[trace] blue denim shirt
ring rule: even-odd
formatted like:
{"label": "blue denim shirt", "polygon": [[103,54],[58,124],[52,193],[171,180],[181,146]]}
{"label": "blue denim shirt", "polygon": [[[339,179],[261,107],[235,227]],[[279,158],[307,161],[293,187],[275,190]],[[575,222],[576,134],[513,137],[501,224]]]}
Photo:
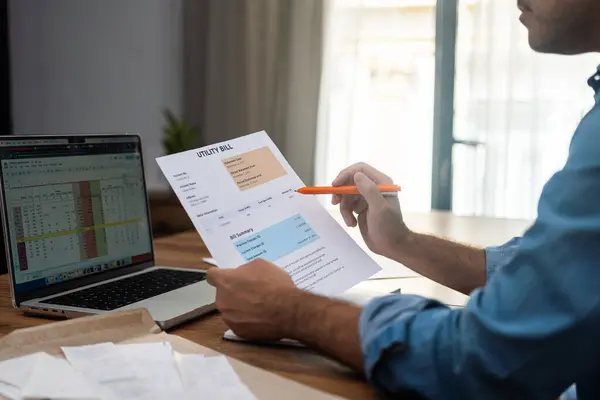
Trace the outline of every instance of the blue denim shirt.
{"label": "blue denim shirt", "polygon": [[[378,388],[391,393],[414,392],[430,399],[556,399],[575,385],[578,400],[600,399],[600,100],[597,94],[597,103],[581,122],[572,139],[567,164],[545,184],[538,206],[538,218],[522,238],[515,239],[503,246],[486,249],[487,273],[486,285],[473,291],[465,308],[451,309],[434,300],[412,295],[391,295],[374,300],[363,309],[360,319],[360,334],[367,378]],[[589,81],[598,94],[600,79]]]}

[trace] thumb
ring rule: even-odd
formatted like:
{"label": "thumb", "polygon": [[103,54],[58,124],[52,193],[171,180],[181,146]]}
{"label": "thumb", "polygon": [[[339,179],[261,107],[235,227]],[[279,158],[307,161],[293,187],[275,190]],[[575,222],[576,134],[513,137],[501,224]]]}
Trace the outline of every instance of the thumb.
{"label": "thumb", "polygon": [[221,277],[223,271],[221,270],[217,267],[210,267],[206,272],[206,279],[209,284],[216,287],[218,284],[218,280],[222,278]]}
{"label": "thumb", "polygon": [[359,172],[354,175],[354,180],[358,190],[365,199],[367,203],[370,207],[379,207],[385,203],[385,199],[378,188],[377,185],[364,174]]}

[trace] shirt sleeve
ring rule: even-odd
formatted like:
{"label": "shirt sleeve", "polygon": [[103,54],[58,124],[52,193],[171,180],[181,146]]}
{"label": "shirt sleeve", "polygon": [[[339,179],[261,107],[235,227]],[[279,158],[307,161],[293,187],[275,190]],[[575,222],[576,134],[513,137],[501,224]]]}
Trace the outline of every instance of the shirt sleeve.
{"label": "shirt sleeve", "polygon": [[508,264],[512,260],[518,249],[522,239],[519,237],[515,237],[505,244],[498,246],[493,246],[485,248],[486,260],[486,280],[489,280],[500,267]]}
{"label": "shirt sleeve", "polygon": [[600,156],[595,162],[570,162],[547,183],[540,199],[537,220],[523,237],[508,263],[494,272],[484,287],[474,291],[463,309],[451,309],[433,300],[411,295],[387,296],[373,301],[363,309],[360,319],[360,333],[367,377],[376,386],[391,393],[414,392],[431,399],[452,399],[479,398],[488,400],[514,398],[540,399],[557,398],[572,384],[586,379],[598,366],[600,347],[597,343],[600,332],[600,183]]}

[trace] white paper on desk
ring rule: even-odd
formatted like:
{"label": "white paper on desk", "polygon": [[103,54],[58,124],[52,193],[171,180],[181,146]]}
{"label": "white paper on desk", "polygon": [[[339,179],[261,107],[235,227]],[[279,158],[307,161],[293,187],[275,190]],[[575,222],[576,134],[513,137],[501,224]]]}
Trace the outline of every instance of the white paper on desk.
{"label": "white paper on desk", "polygon": [[[263,341],[258,343],[260,344],[274,346],[284,346],[304,348],[306,346],[300,342],[290,339],[285,339],[271,341]],[[223,336],[224,339],[237,342],[248,342],[247,340],[242,338],[238,336],[231,330],[227,330]],[[252,343],[256,343],[254,340]]]}
{"label": "white paper on desk", "polygon": [[1,382],[0,383],[0,396],[2,396],[10,400],[21,400],[22,398],[20,389],[8,384]]}
{"label": "white paper on desk", "polygon": [[61,348],[66,358],[73,367],[90,379],[96,382],[101,383],[119,380],[124,380],[137,379],[133,365],[119,347],[112,343],[100,343],[98,344],[70,347],[63,347]]}
{"label": "white paper on desk", "polygon": [[216,262],[222,268],[234,268],[256,258],[263,258],[285,269],[299,288],[325,295],[336,295],[377,273],[381,268],[357,244],[314,197],[299,194],[294,191],[304,185],[266,133],[260,132],[202,148],[157,158],[157,162]]}
{"label": "white paper on desk", "polygon": [[7,360],[0,363],[0,394],[7,398],[16,400],[27,399],[55,398],[66,399],[100,399],[99,387],[76,371],[72,367],[66,360],[50,356],[46,353],[40,352]]}
{"label": "white paper on desk", "polygon": [[[127,345],[116,345],[112,343],[101,343],[99,344],[70,347],[62,347],[62,351],[69,362],[84,375],[98,384],[104,392],[104,398],[111,400],[150,400],[155,398],[155,393],[162,394],[166,391],[161,380],[151,382],[147,377],[148,371],[139,371],[146,368],[147,363],[140,365],[133,364],[137,359],[136,355],[139,347],[128,349]],[[159,343],[146,349],[148,351],[145,357],[153,357],[156,353],[159,360],[164,360],[163,346]]]}
{"label": "white paper on desk", "polygon": [[113,393],[117,394],[117,399],[134,400],[141,400],[177,398],[183,398],[185,394],[183,386],[177,367],[171,345],[167,342],[155,342],[151,343],[122,344],[115,346],[129,361],[134,367],[136,380],[125,380],[108,382],[107,385]]}
{"label": "white paper on desk", "polygon": [[0,395],[8,398],[12,400],[18,400],[22,399],[22,390],[26,385],[38,359],[43,354],[39,352],[37,353],[31,354],[7,360],[0,362]]}
{"label": "white paper on desk", "polygon": [[198,399],[215,400],[255,400],[254,395],[242,381],[227,360],[226,356],[216,356],[206,357],[196,354],[182,354],[177,357],[178,366],[188,400]]}
{"label": "white paper on desk", "polygon": [[37,361],[44,353],[39,352],[11,359],[0,362],[0,382],[22,389],[27,383]]}
{"label": "white paper on desk", "polygon": [[98,385],[88,379],[72,367],[67,360],[61,358],[53,357],[43,352],[37,359],[35,365],[21,394],[24,399],[61,399],[65,400],[72,399],[83,400],[102,399],[102,391]]}

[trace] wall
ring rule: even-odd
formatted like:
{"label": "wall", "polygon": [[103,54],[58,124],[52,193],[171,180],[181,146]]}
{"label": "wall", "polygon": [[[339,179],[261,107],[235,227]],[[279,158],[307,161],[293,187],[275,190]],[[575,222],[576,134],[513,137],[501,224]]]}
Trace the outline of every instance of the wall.
{"label": "wall", "polygon": [[161,138],[163,122],[162,109],[168,107],[178,114],[182,111],[183,16],[181,0],[107,0],[97,1],[63,0],[44,1],[34,0],[10,0],[9,6],[14,132],[19,133],[36,134],[116,132],[136,132],[142,135],[149,190],[165,189],[166,183],[153,158],[162,154]]}

